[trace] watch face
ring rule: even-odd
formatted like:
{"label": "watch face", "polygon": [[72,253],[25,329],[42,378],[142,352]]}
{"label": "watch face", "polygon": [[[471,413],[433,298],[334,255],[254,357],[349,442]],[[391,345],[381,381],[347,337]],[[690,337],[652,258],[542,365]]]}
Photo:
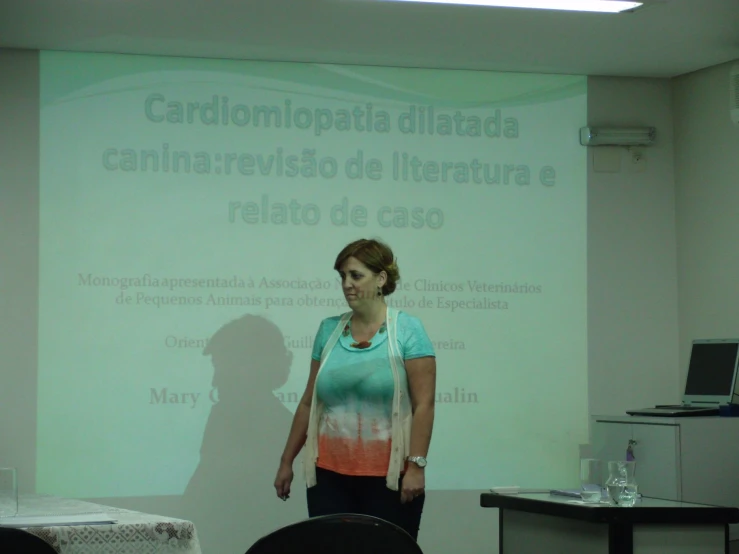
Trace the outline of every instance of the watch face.
{"label": "watch face", "polygon": [[409,460],[413,462],[418,466],[418,467],[423,468],[427,465],[427,460],[423,457],[413,457]]}

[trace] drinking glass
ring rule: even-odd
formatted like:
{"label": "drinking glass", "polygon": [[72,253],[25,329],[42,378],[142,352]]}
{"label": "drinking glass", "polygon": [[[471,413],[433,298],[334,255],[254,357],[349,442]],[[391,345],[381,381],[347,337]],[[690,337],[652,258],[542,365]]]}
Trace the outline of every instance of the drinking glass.
{"label": "drinking glass", "polygon": [[601,460],[590,458],[580,459],[580,492],[582,500],[587,503],[596,503],[601,502],[603,486],[603,473]]}
{"label": "drinking glass", "polygon": [[12,517],[17,515],[18,509],[18,494],[16,474],[16,469],[8,467],[0,467],[0,517]]}
{"label": "drinking glass", "polygon": [[606,487],[609,499],[612,504],[625,507],[634,507],[638,496],[638,489],[635,477],[635,461],[610,461],[608,464],[609,476],[606,482]]}

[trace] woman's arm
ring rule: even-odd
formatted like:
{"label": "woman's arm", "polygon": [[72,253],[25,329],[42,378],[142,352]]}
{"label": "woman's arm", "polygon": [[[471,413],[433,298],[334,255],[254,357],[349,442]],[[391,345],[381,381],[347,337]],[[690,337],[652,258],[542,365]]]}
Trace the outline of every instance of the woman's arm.
{"label": "woman's arm", "polygon": [[[413,412],[410,438],[409,455],[426,457],[428,452],[431,438],[434,418],[436,370],[436,362],[434,357],[428,356],[414,359],[406,360],[405,364],[409,385]],[[425,489],[425,472],[423,468],[412,462],[408,466],[402,481],[401,498],[402,503],[411,502],[417,496],[423,493]]]}
{"label": "woman's arm", "polygon": [[[404,361],[408,378],[413,412],[410,442],[409,455],[427,457],[433,428],[435,400],[436,374],[436,358],[429,356]],[[420,469],[415,464],[411,464],[410,468]]]}
{"label": "woman's arm", "polygon": [[315,380],[321,363],[315,360],[311,360],[309,378],[304,392],[300,402],[296,410],[283,453],[280,460],[281,465],[291,466],[305,443],[307,436],[312,398]]}

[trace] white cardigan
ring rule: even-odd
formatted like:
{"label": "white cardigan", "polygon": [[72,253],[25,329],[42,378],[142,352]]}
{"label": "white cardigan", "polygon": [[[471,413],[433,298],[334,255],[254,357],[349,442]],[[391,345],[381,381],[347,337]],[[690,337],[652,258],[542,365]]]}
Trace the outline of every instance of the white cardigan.
{"label": "white cardigan", "polygon": [[[398,311],[388,306],[386,317],[388,354],[395,384],[394,388],[391,433],[391,454],[386,483],[389,489],[397,490],[402,469],[409,454],[412,417],[412,407],[404,361],[398,349],[397,338],[397,325]],[[317,399],[316,388],[318,377],[353,312],[343,314],[337,326],[329,338],[322,351],[320,364],[313,388],[304,460],[305,486],[310,487],[316,485],[316,464],[318,456],[318,436],[323,407],[322,403]]]}

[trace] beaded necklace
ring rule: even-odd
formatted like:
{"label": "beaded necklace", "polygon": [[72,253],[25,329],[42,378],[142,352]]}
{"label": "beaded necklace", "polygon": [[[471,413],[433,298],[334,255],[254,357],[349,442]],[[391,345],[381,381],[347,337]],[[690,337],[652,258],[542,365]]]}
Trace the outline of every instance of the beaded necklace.
{"label": "beaded necklace", "polygon": [[[361,349],[365,349],[370,347],[373,341],[362,341],[356,342],[355,340],[350,346],[354,348]],[[350,335],[351,331],[351,319],[349,319],[345,326],[342,334],[346,337]],[[378,330],[379,334],[385,333],[386,329],[386,323],[384,320],[383,322]]]}

